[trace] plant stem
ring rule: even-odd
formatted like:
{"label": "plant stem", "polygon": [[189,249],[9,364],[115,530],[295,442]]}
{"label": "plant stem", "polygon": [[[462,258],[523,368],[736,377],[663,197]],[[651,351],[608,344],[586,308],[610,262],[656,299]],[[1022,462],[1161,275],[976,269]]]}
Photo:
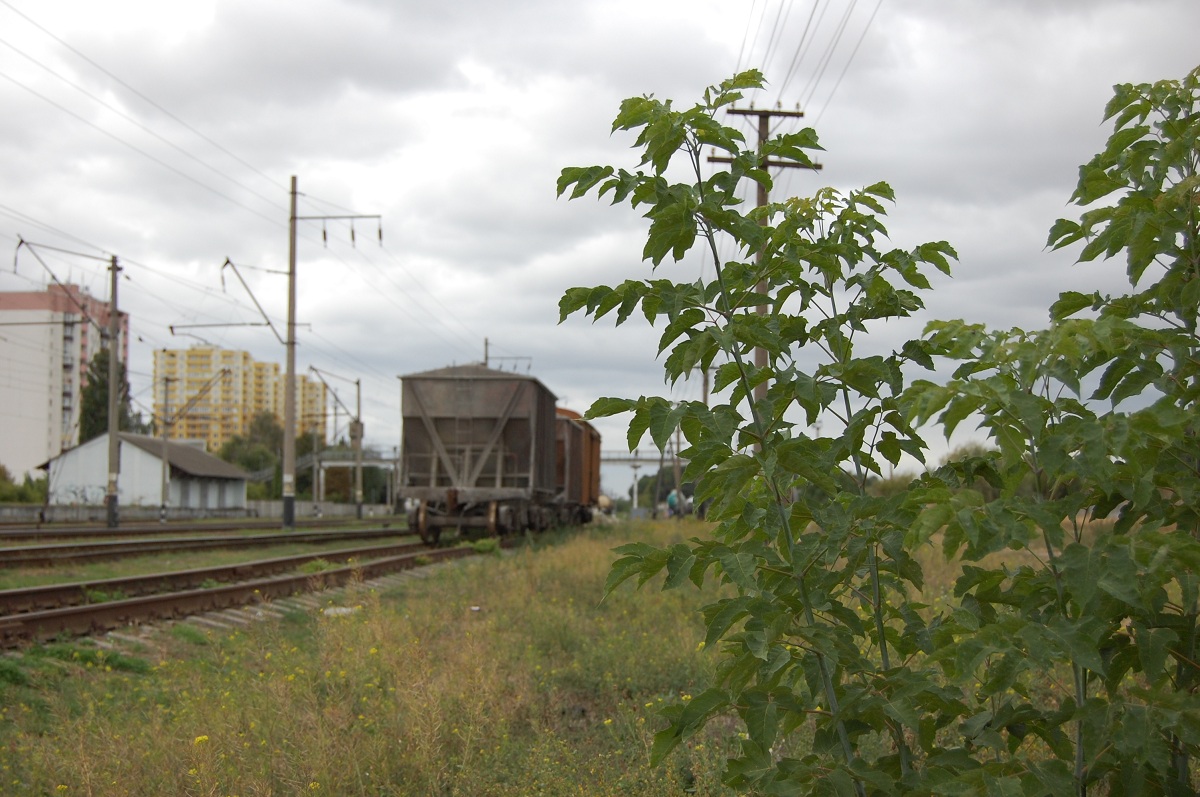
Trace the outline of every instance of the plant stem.
{"label": "plant stem", "polygon": [[[826,657],[819,652],[815,652],[824,695],[833,716],[839,740],[846,762],[852,761],[854,752],[844,721],[840,718],[839,703],[835,687]],[[765,425],[755,403],[744,360],[736,346],[732,346],[729,351],[735,362],[749,406],[752,424],[762,447],[767,445]],[[795,548],[789,516],[772,474],[763,473],[774,498],[773,503],[787,544],[789,561],[795,566]],[[707,225],[700,225],[705,230],[704,237],[713,257],[715,273],[720,294],[727,308],[731,305],[715,237]],[[795,579],[802,603],[805,620],[812,627],[817,626],[805,577],[796,573]],[[702,204],[704,196],[703,181],[700,170],[700,148],[694,145],[689,147],[689,154]],[[855,790],[859,797],[866,797],[865,785],[855,778]]]}

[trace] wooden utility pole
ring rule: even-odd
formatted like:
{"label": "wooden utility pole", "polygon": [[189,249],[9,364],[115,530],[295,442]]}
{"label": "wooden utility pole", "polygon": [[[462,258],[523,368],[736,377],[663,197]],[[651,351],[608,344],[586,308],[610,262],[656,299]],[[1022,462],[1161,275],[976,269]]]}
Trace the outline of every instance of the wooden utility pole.
{"label": "wooden utility pole", "polygon": [[[805,115],[801,110],[787,111],[779,109],[756,109],[752,107],[747,109],[729,107],[728,112],[737,115],[758,117],[758,139],[759,167],[765,171],[771,167],[790,168],[804,168],[818,171],[823,168],[822,164],[814,163],[811,166],[790,161],[774,160],[767,157],[763,151],[766,143],[770,136],[770,124],[772,117],[791,118],[799,118]],[[767,365],[767,351],[761,347],[755,349],[755,369],[764,369]],[[762,183],[757,183],[757,206],[762,207],[768,204],[768,190]],[[756,387],[754,393],[755,400],[760,400],[766,396],[767,382],[760,382]],[[733,160],[727,156],[709,156],[709,162],[729,163]],[[758,293],[767,294],[767,288],[765,281],[760,281],[757,287]],[[766,304],[760,304],[757,308],[758,315],[766,315]],[[760,219],[760,225],[766,226],[768,222],[765,216]],[[761,262],[762,253],[761,249],[756,255],[756,261]]]}
{"label": "wooden utility pole", "polygon": [[117,257],[113,255],[110,260],[110,274],[111,278],[108,335],[109,366],[108,381],[108,474],[105,503],[107,528],[116,528],[119,524],[118,493],[118,481],[120,466],[119,416],[120,400],[120,369],[119,340],[120,322],[118,308],[118,277],[120,270]]}

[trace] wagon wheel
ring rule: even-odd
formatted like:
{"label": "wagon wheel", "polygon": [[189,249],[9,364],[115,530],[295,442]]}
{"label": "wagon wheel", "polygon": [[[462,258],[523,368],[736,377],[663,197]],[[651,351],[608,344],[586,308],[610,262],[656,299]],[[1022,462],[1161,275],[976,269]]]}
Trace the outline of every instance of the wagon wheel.
{"label": "wagon wheel", "polygon": [[431,526],[428,521],[428,506],[426,500],[421,500],[416,513],[416,529],[422,541],[429,545],[433,545],[437,544],[440,536],[440,526]]}

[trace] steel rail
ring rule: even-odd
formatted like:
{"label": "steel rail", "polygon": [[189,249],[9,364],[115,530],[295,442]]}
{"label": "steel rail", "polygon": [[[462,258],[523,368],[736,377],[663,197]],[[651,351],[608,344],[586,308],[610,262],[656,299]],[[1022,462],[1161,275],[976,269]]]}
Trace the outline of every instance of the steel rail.
{"label": "steel rail", "polygon": [[[208,521],[124,523],[117,528],[110,528],[102,524],[70,524],[50,523],[38,525],[0,521],[0,539],[9,540],[33,539],[42,540],[77,538],[106,538],[166,535],[170,534],[224,532],[244,530],[280,529],[280,521],[271,519],[244,519],[232,521],[228,520]],[[364,527],[365,523],[349,518],[330,518],[322,520],[310,519],[297,522],[296,526],[310,529],[347,528]],[[385,528],[392,524],[387,520],[373,526]],[[396,518],[394,525],[402,527],[403,518]]]}
{"label": "steel rail", "polygon": [[0,616],[153,594],[199,588],[215,583],[258,578],[289,572],[316,560],[335,562],[358,561],[428,550],[421,541],[378,546],[357,547],[246,562],[226,566],[208,567],[89,581],[64,583],[0,590]]}
{"label": "steel rail", "polygon": [[32,642],[45,641],[66,635],[96,634],[135,624],[167,620],[234,607],[253,605],[303,592],[342,586],[354,580],[363,580],[425,565],[430,562],[455,559],[476,554],[471,546],[426,550],[333,569],[310,575],[291,575],[259,579],[213,588],[189,590],[94,604],[23,613],[0,618],[0,647],[15,647]]}
{"label": "steel rail", "polygon": [[279,532],[267,535],[211,535],[207,536],[125,540],[111,540],[59,543],[41,546],[12,546],[0,548],[0,567],[45,566],[71,561],[93,561],[159,553],[213,549],[246,548],[293,544],[317,544],[347,540],[364,540],[405,536],[404,532],[391,529],[367,529],[357,531],[319,532]]}

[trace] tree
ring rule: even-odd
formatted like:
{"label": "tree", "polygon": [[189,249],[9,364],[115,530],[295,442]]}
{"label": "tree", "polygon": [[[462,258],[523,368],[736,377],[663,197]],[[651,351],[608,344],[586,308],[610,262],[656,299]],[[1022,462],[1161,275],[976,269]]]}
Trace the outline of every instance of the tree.
{"label": "tree", "polygon": [[[665,321],[659,345],[669,380],[716,363],[716,389],[729,399],[710,408],[653,397],[600,399],[589,417],[631,411],[630,448],[648,432],[661,449],[678,426],[688,441],[686,478],[697,478],[697,499],[712,498],[713,536],[658,549],[640,543],[621,547],[606,587],[662,576],[664,589],[717,577],[733,591],[703,608],[707,647],[720,649],[718,683],[664,713],[670,724],[656,735],[651,758],[658,761],[715,715],[735,712],[746,728],[740,752],[727,763],[727,784],[765,794],[1194,794],[1190,775],[1199,744],[1200,452],[1196,429],[1200,396],[1200,180],[1197,176],[1200,77],[1118,88],[1105,113],[1116,125],[1105,151],[1083,167],[1074,200],[1087,207],[1110,195],[1116,200],[1052,227],[1052,247],[1083,243],[1080,261],[1125,254],[1131,291],[1116,297],[1068,291],[1058,298],[1049,329],[992,331],[961,321],[938,322],[888,355],[856,356],[855,336],[919,309],[925,267],[947,270],[954,251],[942,241],[886,251],[877,248],[890,189],[882,183],[844,195],[830,189],[742,213],[734,189],[743,176],[770,186],[761,159],[806,160],[817,139],[811,131],[777,136],[754,153],[713,115],[762,79],[751,71],[712,88],[688,111],[647,96],[624,101],[613,130],[637,130],[644,172],[595,167],[563,169],[558,188],[575,198],[591,191],[645,209],[650,226],[643,256],[654,265],[702,243],[717,265],[713,280],[688,283],[651,279],[569,290],[559,304],[562,317],[578,311],[626,322],[638,308],[650,322]],[[915,426],[936,420],[947,436],[966,418],[978,419],[994,450],[951,460],[894,495],[870,496],[865,484],[905,452],[922,461],[926,450]],[[962,571],[937,609],[922,602],[923,571],[913,554],[933,544]],[[958,364],[948,384],[906,380],[906,374],[942,359]],[[702,177],[701,148],[728,153],[730,170]],[[665,173],[677,156],[687,162],[691,180],[672,184]],[[750,362],[754,347],[767,350],[765,367]],[[734,255],[721,259],[718,237],[729,239]]]}
{"label": "tree", "polygon": [[[739,131],[717,123],[714,114],[763,82],[758,72],[746,72],[706,91],[702,102],[685,111],[648,96],[624,101],[613,130],[637,130],[644,172],[598,167],[564,168],[557,187],[575,198],[592,190],[645,209],[650,225],[643,256],[655,266],[701,243],[717,265],[713,280],[681,283],[661,279],[629,280],[618,286],[569,289],[559,304],[562,318],[581,309],[597,318],[614,312],[620,325],[639,307],[649,322],[665,321],[659,345],[671,383],[696,369],[715,367],[714,391],[728,398],[711,406],[656,397],[600,399],[588,412],[592,418],[631,410],[630,449],[648,432],[661,450],[679,427],[688,441],[686,479],[696,482],[696,500],[709,500],[714,537],[660,550],[641,543],[621,547],[608,583],[610,591],[630,577],[642,583],[665,570],[665,587],[704,583],[710,571],[736,591],[705,607],[706,646],[722,650],[721,682],[666,713],[671,725],[656,736],[651,758],[660,759],[717,713],[736,712],[747,728],[741,754],[728,762],[727,781],[735,787],[773,793],[856,793],[917,778],[913,743],[928,741],[941,727],[931,714],[951,720],[963,713],[960,700],[915,655],[922,645],[917,613],[907,607],[907,589],[921,586],[921,570],[902,543],[930,490],[907,490],[883,499],[866,494],[868,478],[882,476],[881,461],[897,464],[903,451],[921,459],[925,447],[904,415],[900,401],[906,363],[929,361],[917,341],[887,355],[857,356],[854,339],[868,327],[909,315],[923,305],[914,291],[929,288],[924,269],[948,270],[955,251],[945,242],[926,243],[909,250],[879,248],[886,231],[881,219],[893,191],[883,182],[846,194],[825,188],[809,199],[790,198],[742,213],[736,187],[743,177],[771,187],[761,159],[812,165],[807,152],[819,147],[813,130],[775,136],[753,152]],[[792,756],[788,737],[800,726],[813,727],[815,755]],[[729,156],[730,169],[702,177],[702,151],[711,147]],[[686,162],[690,181],[671,184],[665,174],[677,155]],[[892,751],[863,761],[885,739]],[[735,254],[724,259],[717,239],[725,238]],[[764,367],[752,362],[755,348],[767,352]],[[807,434],[807,428],[834,430],[825,436]]]}
{"label": "tree", "polygon": [[223,444],[218,453],[220,458],[237,465],[250,472],[262,471],[275,466],[280,461],[283,435],[283,429],[273,414],[269,412],[259,412],[251,421],[247,434],[233,436]]}
{"label": "tree", "polygon": [[[81,392],[80,444],[108,433],[109,350],[101,348],[88,364],[86,383]],[[146,434],[150,428],[139,413],[135,414],[131,409],[130,390],[124,362],[119,364],[118,430]]]}
{"label": "tree", "polygon": [[47,477],[42,477],[35,480],[26,475],[22,484],[16,484],[11,474],[4,465],[0,465],[0,503],[20,503],[37,504],[44,503],[46,497]]}
{"label": "tree", "polygon": [[[989,659],[975,668],[994,702],[976,724],[982,743],[996,752],[1013,740],[1012,721],[1043,735],[1056,756],[1044,765],[1061,782],[1057,793],[1167,794],[1195,794],[1191,768],[1200,744],[1200,657],[1198,653],[1200,602],[1200,445],[1196,442],[1200,391],[1200,175],[1200,68],[1179,81],[1117,86],[1104,114],[1115,126],[1104,150],[1082,167],[1073,202],[1091,208],[1077,220],[1061,219],[1052,226],[1048,244],[1056,248],[1083,243],[1079,262],[1124,255],[1130,292],[1117,296],[1064,292],[1052,308],[1050,329],[991,331],[957,321],[930,327],[930,352],[960,363],[949,385],[919,384],[913,391],[914,418],[938,416],[948,429],[969,414],[981,418],[1000,454],[974,471],[1001,489],[999,498],[980,507],[968,491],[919,526],[922,539],[944,523],[942,548],[972,562],[1001,549],[1025,550],[1036,564],[1011,573],[985,566],[969,566],[954,590],[974,607],[969,624],[951,618],[938,631],[946,645],[965,639]],[[1066,676],[1055,700],[1042,699],[1030,689],[1056,671]],[[941,475],[949,482],[964,482],[968,470],[953,463]]]}

